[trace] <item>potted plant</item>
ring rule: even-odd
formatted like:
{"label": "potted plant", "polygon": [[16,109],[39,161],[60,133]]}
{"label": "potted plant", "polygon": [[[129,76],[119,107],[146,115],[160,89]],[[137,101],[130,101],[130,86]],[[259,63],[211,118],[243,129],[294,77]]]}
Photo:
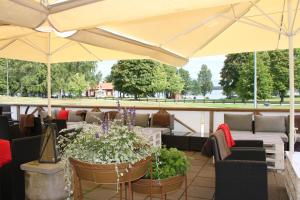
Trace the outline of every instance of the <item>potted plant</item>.
{"label": "potted plant", "polygon": [[[180,188],[185,181],[186,185],[186,173],[189,167],[189,161],[185,153],[174,148],[166,149],[168,148],[159,148],[154,151],[152,158],[152,168],[149,168],[146,175],[141,179],[138,180],[133,183],[133,191],[138,193],[149,194],[160,194],[161,196],[165,195],[170,192],[174,191]],[[187,191],[185,191],[186,195],[187,197]]]}
{"label": "potted plant", "polygon": [[133,130],[131,126],[124,125],[121,121],[108,122],[107,118],[101,125],[85,124],[81,127],[77,129],[59,137],[58,142],[60,149],[62,159],[65,163],[65,177],[67,185],[67,189],[70,197],[71,193],[72,183],[74,187],[74,199],[81,199],[82,197],[80,181],[82,179],[104,184],[105,183],[115,183],[119,185],[119,183],[130,182],[144,176],[147,171],[150,162],[151,148],[147,141],[138,133]]}

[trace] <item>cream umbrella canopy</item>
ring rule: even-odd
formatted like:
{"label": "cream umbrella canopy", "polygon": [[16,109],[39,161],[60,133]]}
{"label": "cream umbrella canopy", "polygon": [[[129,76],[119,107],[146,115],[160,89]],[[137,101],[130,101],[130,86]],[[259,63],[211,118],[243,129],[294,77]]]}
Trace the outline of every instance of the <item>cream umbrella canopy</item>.
{"label": "cream umbrella canopy", "polygon": [[[120,11],[118,5],[116,9],[110,10],[113,14],[103,17],[95,14],[95,21],[90,21],[90,24],[85,23],[85,27],[96,26],[98,30],[112,33],[116,33],[123,36],[133,38],[138,41],[146,41],[150,44],[172,52],[177,55],[186,58],[211,55],[255,51],[282,49],[289,49],[289,74],[290,96],[290,132],[289,136],[290,146],[290,150],[294,151],[294,56],[293,47],[300,47],[300,16],[298,15],[300,0],[250,0],[231,1],[223,0],[201,1],[183,1],[179,0],[171,1],[167,1],[146,0],[141,3],[134,1],[126,1],[125,8],[134,7],[136,12],[120,18],[116,18],[113,11],[117,11],[122,16],[128,11]],[[75,10],[84,9],[91,9],[90,14],[79,16],[72,16],[72,19],[76,19],[87,22],[88,17],[93,11],[92,6],[104,12],[108,5],[112,6],[115,3],[119,3],[122,1],[107,0],[105,1],[91,1],[75,6],[75,2],[69,1],[51,6],[49,19],[54,22],[59,30],[72,30],[72,25],[68,25],[59,19]],[[75,35],[73,37],[81,41],[87,41]]]}
{"label": "cream umbrella canopy", "polygon": [[[43,30],[44,32],[36,31],[31,29],[8,25],[0,25],[0,57],[5,58],[9,58],[30,61],[39,62],[47,64],[48,72],[48,82],[47,86],[48,94],[48,114],[51,115],[51,63],[83,61],[95,61],[118,59],[128,59],[147,58],[141,56],[106,48],[99,47],[74,41],[63,37],[55,32]],[[63,36],[67,36],[66,32]]]}
{"label": "cream umbrella canopy", "polygon": [[[142,42],[135,41],[131,39],[110,33],[98,32],[97,37],[93,42],[93,30],[82,30],[66,32],[62,33],[55,31],[49,24],[45,23],[36,30],[28,28],[4,24],[0,25],[0,57],[39,62],[47,64],[48,72],[47,91],[48,95],[48,114],[51,115],[51,63],[82,61],[106,60],[119,59],[127,59],[150,58],[173,64],[183,63],[187,60],[170,52],[158,48]],[[87,41],[85,43],[80,40],[75,40],[78,35]],[[73,35],[75,38],[69,37]]]}
{"label": "cream umbrella canopy", "polygon": [[[300,18],[298,14],[299,6],[299,0],[212,0],[163,0],[133,0],[129,1],[115,0],[54,0],[43,6],[37,4],[32,0],[6,0],[3,6],[0,2],[0,21],[7,22],[33,28],[37,27],[47,19],[54,28],[59,31],[69,31],[84,28],[88,35],[93,36],[93,45],[100,46],[102,33],[129,38],[136,42],[142,42],[153,47],[152,56],[161,51],[167,51],[171,57],[170,61],[179,65],[183,63],[185,58],[210,55],[254,51],[280,49],[289,49],[290,99],[290,149],[293,150],[294,137],[294,62],[293,47],[300,47]],[[90,38],[78,33],[69,37],[81,42],[91,43]],[[22,13],[29,13],[28,20],[22,19]],[[20,11],[15,17],[9,11]],[[165,57],[155,57],[161,59]]]}

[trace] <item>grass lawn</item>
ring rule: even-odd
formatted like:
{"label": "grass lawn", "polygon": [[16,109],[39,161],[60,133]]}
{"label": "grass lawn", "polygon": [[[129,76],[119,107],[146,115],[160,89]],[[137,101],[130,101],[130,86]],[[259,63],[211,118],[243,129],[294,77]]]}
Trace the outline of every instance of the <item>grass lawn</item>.
{"label": "grass lawn", "polygon": [[[121,106],[133,106],[140,107],[138,106],[148,107],[146,106],[153,107],[177,107],[200,108],[253,108],[253,104],[246,104],[240,103],[234,104],[224,103],[226,104],[220,103],[196,103],[188,102],[190,103],[176,102],[151,102],[143,101],[121,100]],[[52,103],[53,105],[86,106],[116,106],[116,100],[109,100],[90,98],[77,98],[75,99],[52,99]],[[20,97],[0,96],[0,104],[21,104],[25,105],[30,104],[47,104],[47,98],[29,97]],[[271,105],[267,108],[289,108],[289,105]],[[257,108],[266,108],[264,105],[260,104]],[[300,105],[295,105],[296,108],[300,109]]]}

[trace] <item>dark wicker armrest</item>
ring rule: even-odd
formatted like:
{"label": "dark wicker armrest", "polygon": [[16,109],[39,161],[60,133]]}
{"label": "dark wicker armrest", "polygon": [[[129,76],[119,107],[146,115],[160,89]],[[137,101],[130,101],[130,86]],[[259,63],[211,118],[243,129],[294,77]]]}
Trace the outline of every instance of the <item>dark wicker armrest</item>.
{"label": "dark wicker armrest", "polygon": [[221,178],[226,178],[234,180],[235,178],[240,179],[242,175],[243,176],[247,174],[249,175],[248,178],[251,179],[250,177],[254,176],[255,175],[259,175],[263,176],[267,171],[267,163],[264,161],[241,160],[222,160],[224,161],[220,161],[216,162],[216,177]]}
{"label": "dark wicker armrest", "polygon": [[237,144],[233,147],[263,147],[263,141],[261,140],[235,140],[235,144]]}
{"label": "dark wicker armrest", "polygon": [[266,156],[265,149],[261,148],[253,148],[249,149],[245,148],[242,148],[238,149],[231,149],[232,154],[226,159],[229,160],[244,160],[261,161],[266,161]]}
{"label": "dark wicker armrest", "polygon": [[24,137],[21,133],[20,129],[18,124],[14,124],[9,126],[9,131],[11,135],[11,139],[15,139]]}
{"label": "dark wicker armrest", "polygon": [[267,174],[267,166],[266,162],[260,161],[244,161],[227,160],[223,161],[216,162],[216,186],[215,199],[245,199],[249,200],[255,199],[266,200],[268,199]]}

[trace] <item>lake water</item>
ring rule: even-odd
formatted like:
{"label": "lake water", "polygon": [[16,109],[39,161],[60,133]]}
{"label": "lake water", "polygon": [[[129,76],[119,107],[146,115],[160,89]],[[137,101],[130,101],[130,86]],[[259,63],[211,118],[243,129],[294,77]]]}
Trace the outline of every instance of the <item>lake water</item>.
{"label": "lake water", "polygon": [[[222,99],[227,97],[221,93],[223,93],[223,90],[213,90],[211,94],[206,95],[206,97],[208,97],[210,99]],[[201,95],[196,96],[197,99],[201,99],[205,98]]]}

